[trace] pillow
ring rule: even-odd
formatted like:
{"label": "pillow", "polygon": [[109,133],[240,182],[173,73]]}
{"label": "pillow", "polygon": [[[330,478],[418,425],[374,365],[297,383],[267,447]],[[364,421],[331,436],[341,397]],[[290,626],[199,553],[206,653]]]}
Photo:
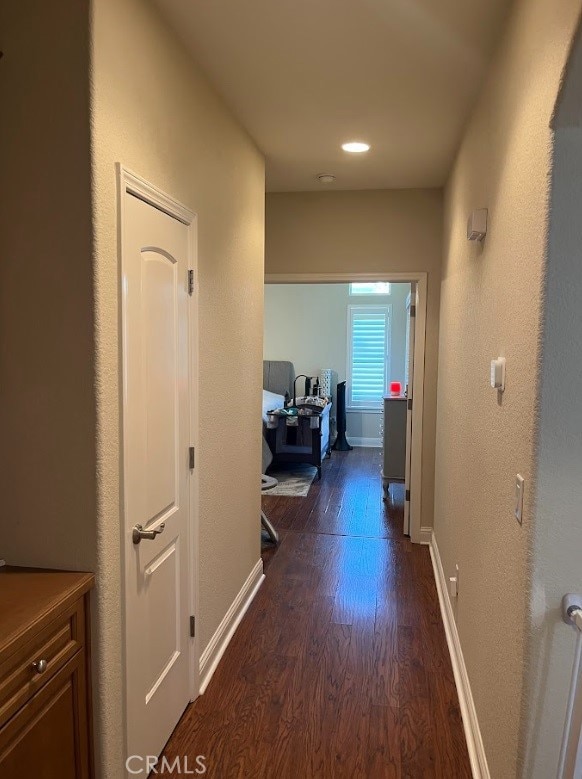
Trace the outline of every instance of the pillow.
{"label": "pillow", "polygon": [[264,421],[267,421],[266,414],[268,411],[284,407],[284,396],[265,390],[263,390],[263,395],[262,414]]}

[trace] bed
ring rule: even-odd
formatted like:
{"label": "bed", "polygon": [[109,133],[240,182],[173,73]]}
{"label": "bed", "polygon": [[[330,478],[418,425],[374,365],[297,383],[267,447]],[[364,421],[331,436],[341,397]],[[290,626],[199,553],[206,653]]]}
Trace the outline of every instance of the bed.
{"label": "bed", "polygon": [[[297,416],[296,423],[290,422],[284,417],[276,417],[267,413],[277,408],[283,408],[286,399],[292,397],[295,374],[293,363],[285,361],[264,361],[263,372],[263,406],[264,436],[272,457],[272,466],[276,467],[288,463],[300,463],[311,464],[317,468],[318,477],[321,478],[321,466],[324,458],[331,455],[330,426],[330,418],[331,402],[322,409],[313,408],[313,416]],[[298,400],[298,406],[310,409],[311,405],[308,398]]]}

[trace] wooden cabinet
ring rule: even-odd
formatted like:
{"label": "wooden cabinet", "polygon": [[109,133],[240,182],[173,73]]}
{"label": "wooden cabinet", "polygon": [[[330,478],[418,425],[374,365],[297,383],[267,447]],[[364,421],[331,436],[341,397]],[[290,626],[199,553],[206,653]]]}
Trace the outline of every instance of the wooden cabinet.
{"label": "wooden cabinet", "polygon": [[9,567],[0,569],[0,779],[89,779],[93,777],[90,698],[90,657],[88,593],[93,584],[92,574],[36,570]]}

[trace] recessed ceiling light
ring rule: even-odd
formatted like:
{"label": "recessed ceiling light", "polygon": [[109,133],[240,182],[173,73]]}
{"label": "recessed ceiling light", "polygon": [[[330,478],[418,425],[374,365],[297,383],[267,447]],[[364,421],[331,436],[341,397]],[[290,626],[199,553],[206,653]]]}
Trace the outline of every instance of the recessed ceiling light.
{"label": "recessed ceiling light", "polygon": [[323,184],[330,184],[334,182],[336,178],[335,175],[331,174],[318,174],[317,179]]}
{"label": "recessed ceiling light", "polygon": [[342,149],[347,152],[354,153],[361,153],[366,152],[370,149],[370,145],[364,142],[357,141],[353,141],[342,144]]}

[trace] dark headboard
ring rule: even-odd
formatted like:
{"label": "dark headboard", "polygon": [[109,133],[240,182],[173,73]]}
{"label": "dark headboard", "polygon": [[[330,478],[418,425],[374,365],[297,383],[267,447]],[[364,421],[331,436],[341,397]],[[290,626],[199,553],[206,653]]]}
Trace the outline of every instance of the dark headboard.
{"label": "dark headboard", "polygon": [[293,384],[295,377],[294,364],[288,361],[266,360],[263,363],[263,388],[271,392],[281,395],[293,396]]}

